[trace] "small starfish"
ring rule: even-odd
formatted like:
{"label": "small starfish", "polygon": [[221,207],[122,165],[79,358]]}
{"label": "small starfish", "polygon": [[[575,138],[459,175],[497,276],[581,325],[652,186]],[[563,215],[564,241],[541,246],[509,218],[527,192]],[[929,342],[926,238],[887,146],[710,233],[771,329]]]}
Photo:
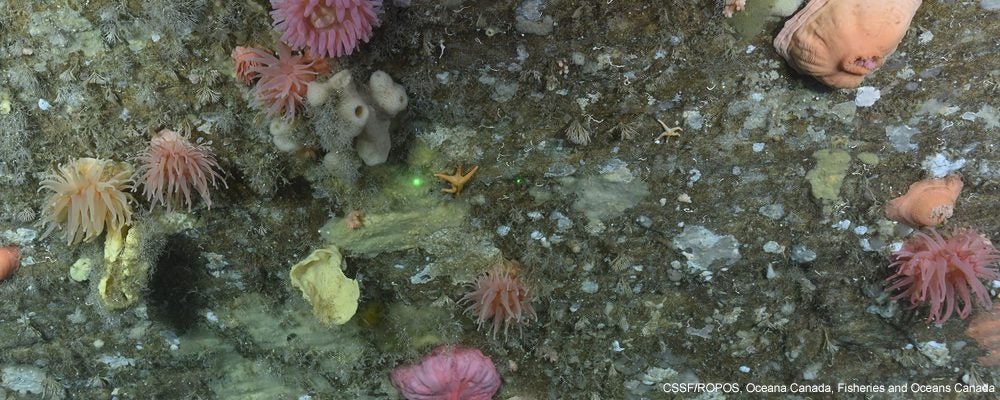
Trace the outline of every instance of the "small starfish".
{"label": "small starfish", "polygon": [[663,127],[664,131],[660,133],[654,141],[654,143],[659,144],[663,140],[669,137],[680,137],[681,127],[668,127],[660,118],[655,120]]}
{"label": "small starfish", "polygon": [[449,175],[442,173],[435,173],[434,176],[451,184],[451,188],[442,189],[443,192],[452,194],[454,198],[459,195],[464,186],[478,170],[478,165],[473,167],[468,173],[463,174],[463,168],[460,164],[456,169],[455,174]]}

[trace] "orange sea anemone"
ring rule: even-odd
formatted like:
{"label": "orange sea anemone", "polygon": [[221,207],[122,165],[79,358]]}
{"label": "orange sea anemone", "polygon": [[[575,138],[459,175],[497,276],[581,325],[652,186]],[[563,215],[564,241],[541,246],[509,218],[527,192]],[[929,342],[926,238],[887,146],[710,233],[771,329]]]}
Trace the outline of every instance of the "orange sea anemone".
{"label": "orange sea anemone", "polygon": [[505,336],[511,323],[522,325],[537,317],[531,304],[532,298],[530,291],[523,280],[519,275],[520,262],[503,260],[477,279],[474,290],[463,297],[462,302],[471,303],[466,310],[476,316],[480,328],[492,319],[491,333],[495,337],[502,323]]}
{"label": "orange sea anemone", "polygon": [[983,349],[987,350],[987,354],[978,358],[979,363],[983,366],[991,367],[1000,366],[1000,303],[995,303],[990,313],[981,313],[972,318],[967,330],[966,334],[976,340]]}
{"label": "orange sea anemone", "polygon": [[911,184],[906,194],[891,201],[887,204],[886,213],[887,217],[893,220],[904,223],[914,228],[919,228],[925,226],[935,226],[941,224],[953,215],[954,206],[963,187],[963,183],[960,177],[954,173],[944,178],[925,179]]}
{"label": "orange sea anemone", "polygon": [[866,76],[883,65],[887,57],[893,53],[905,34],[916,11],[921,4],[921,0],[888,0],[882,1],[860,0],[810,0],[808,4],[785,23],[783,28],[774,40],[775,49],[797,71],[814,77],[827,86],[838,88],[856,88]]}
{"label": "orange sea anemone", "polygon": [[67,245],[95,239],[106,229],[110,232],[117,232],[131,222],[132,211],[129,204],[132,198],[126,191],[131,188],[132,167],[125,163],[93,158],[79,158],[67,165],[60,165],[58,169],[42,181],[39,191],[46,190],[51,192],[43,207],[42,223],[48,227],[43,235],[47,235],[58,226],[64,228]]}
{"label": "orange sea anemone", "polygon": [[18,245],[9,245],[7,246],[0,247],[0,281],[5,280],[13,275],[13,273],[20,267],[20,251]]}

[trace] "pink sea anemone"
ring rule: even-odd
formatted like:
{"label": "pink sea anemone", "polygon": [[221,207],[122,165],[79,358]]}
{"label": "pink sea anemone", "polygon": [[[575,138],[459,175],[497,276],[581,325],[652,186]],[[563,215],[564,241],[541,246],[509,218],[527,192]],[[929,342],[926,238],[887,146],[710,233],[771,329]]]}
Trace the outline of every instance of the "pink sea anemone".
{"label": "pink sea anemone", "polygon": [[463,297],[462,302],[472,303],[465,309],[476,317],[480,327],[492,320],[491,333],[495,337],[502,323],[505,336],[511,323],[522,325],[537,317],[531,303],[532,299],[529,289],[519,275],[520,265],[517,261],[504,260],[479,277],[475,283],[474,290]]}
{"label": "pink sea anemone", "polygon": [[141,164],[136,173],[138,180],[144,183],[144,196],[154,205],[158,203],[166,206],[169,211],[174,205],[186,204],[189,212],[192,205],[191,192],[192,188],[198,192],[208,207],[212,207],[208,185],[216,186],[216,178],[226,185],[224,180],[217,170],[221,170],[210,148],[202,144],[192,144],[186,137],[165,128],[154,136],[144,153],[139,156]]}
{"label": "pink sea anemone", "polygon": [[274,9],[271,13],[276,29],[282,33],[281,40],[296,48],[308,47],[322,57],[338,57],[351,54],[359,41],[369,42],[373,29],[380,24],[378,16],[381,12],[382,0],[270,0]]}
{"label": "pink sea anemone", "polygon": [[67,165],[60,165],[57,171],[51,173],[41,182],[39,191],[47,190],[52,192],[45,201],[42,211],[42,223],[48,226],[43,236],[47,236],[57,226],[65,228],[65,237],[68,245],[95,239],[106,230],[116,233],[131,222],[132,211],[129,203],[133,198],[125,191],[132,188],[132,167],[125,163],[120,163],[109,160],[90,158],[79,158]]}
{"label": "pink sea anemone", "polygon": [[302,105],[308,83],[314,81],[318,75],[328,72],[330,67],[326,61],[310,52],[302,54],[293,54],[292,50],[286,45],[279,43],[278,48],[278,57],[260,49],[250,48],[246,51],[251,52],[240,60],[248,65],[246,75],[259,78],[254,88],[254,92],[258,101],[265,109],[268,115],[272,116],[283,115],[285,119],[293,119],[297,110]]}
{"label": "pink sea anemone", "polygon": [[250,84],[258,77],[257,73],[251,70],[252,67],[259,67],[261,64],[252,60],[256,58],[269,56],[270,54],[264,50],[252,47],[248,47],[238,46],[232,51],[231,56],[235,65],[235,75],[237,80],[245,84]]}
{"label": "pink sea anemone", "polygon": [[490,400],[498,390],[501,384],[501,379],[491,359],[482,354],[478,349],[461,347],[442,346],[437,348],[423,358],[419,363],[397,367],[390,375],[392,384],[409,400]]}
{"label": "pink sea anemone", "polygon": [[955,310],[958,299],[962,302],[958,314],[963,319],[969,316],[972,310],[972,294],[980,305],[989,307],[991,303],[989,292],[981,281],[1000,280],[1000,271],[990,266],[1000,260],[1000,254],[990,241],[973,229],[956,229],[950,237],[944,237],[931,227],[917,232],[897,251],[892,254],[894,261],[889,268],[896,268],[896,273],[888,278],[890,292],[902,289],[893,299],[908,298],[913,308],[924,302],[929,302],[931,307],[928,320],[943,324]]}

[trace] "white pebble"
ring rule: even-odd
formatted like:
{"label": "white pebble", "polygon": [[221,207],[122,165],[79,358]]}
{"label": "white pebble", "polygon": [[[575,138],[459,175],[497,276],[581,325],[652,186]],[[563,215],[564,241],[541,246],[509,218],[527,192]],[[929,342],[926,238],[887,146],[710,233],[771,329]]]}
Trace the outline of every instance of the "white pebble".
{"label": "white pebble", "polygon": [[864,86],[857,89],[855,102],[856,106],[861,107],[868,107],[874,105],[876,101],[880,99],[880,90],[874,87],[870,86]]}
{"label": "white pebble", "polygon": [[426,265],[423,269],[414,275],[410,277],[411,284],[423,284],[431,281],[434,278],[431,276],[430,265]]}
{"label": "white pebble", "polygon": [[838,222],[831,226],[834,228],[840,229],[842,230],[846,230],[850,227],[851,223],[851,221],[846,219]]}
{"label": "white pebble", "polygon": [[925,44],[930,42],[934,38],[934,34],[933,33],[929,31],[925,31],[918,36],[918,43],[921,44]]}
{"label": "white pebble", "polygon": [[785,247],[774,241],[769,241],[763,245],[763,249],[766,253],[777,254],[784,252]]}

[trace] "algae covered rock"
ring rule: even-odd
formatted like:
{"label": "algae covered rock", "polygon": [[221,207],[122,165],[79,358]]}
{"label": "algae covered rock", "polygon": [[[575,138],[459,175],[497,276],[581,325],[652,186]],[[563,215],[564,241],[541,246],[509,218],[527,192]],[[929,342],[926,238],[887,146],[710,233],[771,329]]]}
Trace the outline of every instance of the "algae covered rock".
{"label": "algae covered rock", "polygon": [[325,239],[353,255],[357,253],[370,257],[386,252],[398,251],[424,247],[425,239],[436,232],[463,227],[468,215],[468,207],[462,204],[442,204],[432,207],[383,213],[369,213],[365,215],[364,229],[350,229],[342,218],[331,219],[320,231]]}
{"label": "algae covered rock", "polygon": [[845,150],[822,149],[814,152],[813,157],[816,161],[816,166],[807,173],[806,177],[810,184],[813,197],[819,201],[823,207],[824,215],[832,212],[835,204],[840,201],[839,194],[845,177],[850,167],[851,157]]}
{"label": "algae covered rock", "polygon": [[[350,230],[344,218],[332,218],[319,232],[329,244],[337,246],[353,256],[372,258],[384,253],[418,248],[432,254],[434,259],[430,268],[430,278],[448,274],[455,282],[471,282],[480,271],[468,266],[487,265],[494,263],[501,257],[500,250],[493,245],[489,238],[470,229],[468,221],[468,206],[457,202],[450,202],[383,213],[369,213],[365,215],[364,228]],[[412,202],[418,203],[419,199]]]}
{"label": "algae covered rock", "polygon": [[291,268],[290,275],[292,285],[301,290],[304,298],[312,304],[314,313],[321,323],[328,325],[334,324],[339,325],[346,323],[357,311],[360,292],[358,282],[345,276],[341,268],[343,264],[343,257],[337,247],[332,245],[328,247],[316,250],[305,259],[295,265]]}

